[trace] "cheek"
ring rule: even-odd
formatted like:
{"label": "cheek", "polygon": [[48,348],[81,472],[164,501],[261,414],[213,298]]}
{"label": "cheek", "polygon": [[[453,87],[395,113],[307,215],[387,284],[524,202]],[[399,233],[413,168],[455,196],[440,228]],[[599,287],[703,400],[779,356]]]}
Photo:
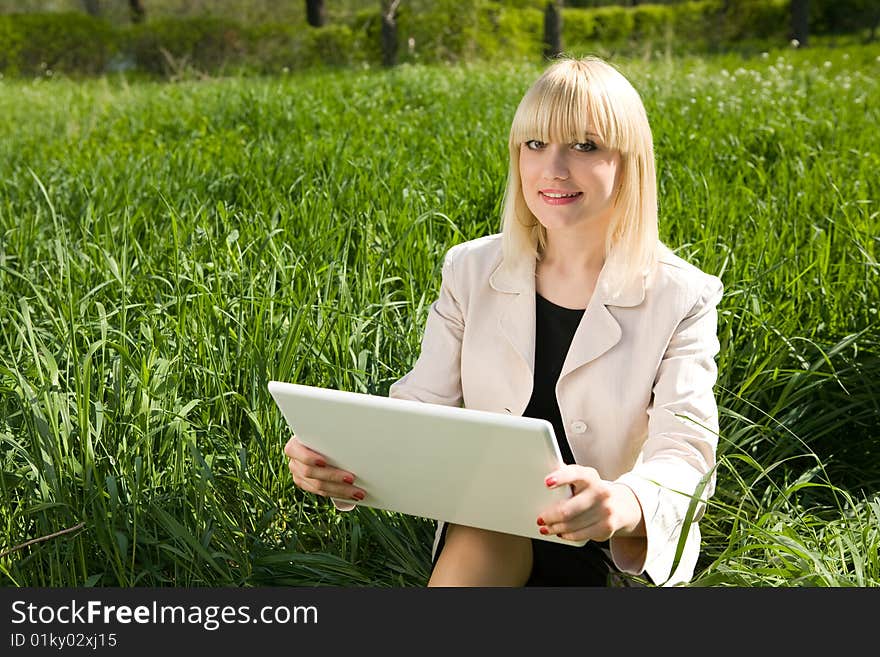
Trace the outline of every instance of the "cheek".
{"label": "cheek", "polygon": [[594,178],[597,188],[602,190],[606,196],[612,194],[616,188],[618,169],[612,165],[606,165],[596,169]]}
{"label": "cheek", "polygon": [[613,194],[616,188],[617,184],[617,179],[615,173],[611,172],[605,179],[605,186],[606,192],[609,196]]}
{"label": "cheek", "polygon": [[532,187],[536,178],[540,172],[540,161],[536,158],[534,153],[522,153],[519,160],[519,166],[520,178],[524,183],[528,181]]}
{"label": "cheek", "polygon": [[521,180],[525,184],[531,180],[531,174],[528,162],[521,159],[519,166],[519,172]]}

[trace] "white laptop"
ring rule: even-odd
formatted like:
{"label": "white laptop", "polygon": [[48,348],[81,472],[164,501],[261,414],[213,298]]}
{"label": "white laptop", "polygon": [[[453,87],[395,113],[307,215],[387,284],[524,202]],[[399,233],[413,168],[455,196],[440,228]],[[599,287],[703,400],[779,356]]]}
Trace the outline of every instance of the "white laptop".
{"label": "white laptop", "polygon": [[536,517],[556,501],[571,498],[570,487],[546,488],[544,478],[563,463],[551,424],[544,420],[273,381],[267,386],[293,433],[305,445],[322,454],[330,464],[356,474],[356,485],[366,491],[366,498],[358,504],[411,515],[571,545],[583,545],[587,541],[570,541],[539,534]]}

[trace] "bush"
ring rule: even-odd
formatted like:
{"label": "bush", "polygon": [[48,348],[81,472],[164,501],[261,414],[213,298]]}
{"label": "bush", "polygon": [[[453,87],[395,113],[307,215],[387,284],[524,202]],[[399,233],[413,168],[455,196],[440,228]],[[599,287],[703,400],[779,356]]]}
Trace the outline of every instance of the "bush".
{"label": "bush", "polygon": [[512,10],[504,8],[494,10],[490,10],[490,19],[497,42],[498,54],[505,58],[519,57],[530,57],[543,51],[543,12],[536,9],[530,9]]}
{"label": "bush", "polygon": [[718,43],[723,40],[718,29],[719,22],[723,9],[722,0],[701,1],[686,2],[669,8],[672,27],[672,33],[677,41],[681,44],[689,44],[690,46],[705,47],[713,43]]}
{"label": "bush", "polygon": [[722,40],[728,42],[750,39],[770,39],[782,41],[786,40],[790,31],[790,0],[728,0],[726,14],[722,14],[719,34]]}
{"label": "bush", "polygon": [[[398,14],[399,61],[448,61],[453,62],[465,59],[484,57],[487,44],[486,34],[492,31],[488,12],[489,4],[485,0],[439,0],[432,2],[402,4]],[[413,47],[410,52],[409,43],[412,38]]]}
{"label": "bush", "polygon": [[0,15],[0,69],[12,74],[39,75],[49,71],[92,74],[103,73],[116,47],[114,30],[107,21],[76,13],[58,14],[20,14]]}
{"label": "bush", "polygon": [[162,19],[124,28],[124,49],[134,60],[138,69],[148,72],[168,75],[176,72],[177,67],[190,65],[201,71],[215,71],[234,61],[240,61],[245,51],[244,33],[239,25],[229,20],[214,18]]}
{"label": "bush", "polygon": [[360,11],[355,14],[350,24],[354,40],[351,47],[355,53],[359,53],[364,62],[373,65],[381,65],[382,58],[381,35],[381,16],[378,8],[373,8]]}
{"label": "bush", "polygon": [[277,73],[285,69],[294,69],[298,67],[304,45],[303,40],[304,29],[287,25],[274,23],[268,23],[248,27],[245,31],[247,45],[247,51],[245,55],[245,64],[250,68],[261,73]]}
{"label": "bush", "polygon": [[684,2],[676,5],[642,5],[633,9],[634,28],[630,37],[630,45],[635,48],[648,49],[653,47],[674,48],[678,51],[697,51],[704,50],[724,40],[719,31],[722,4],[720,0]]}
{"label": "bush", "polygon": [[634,10],[616,6],[610,6],[593,9],[563,9],[562,36],[564,50],[589,49],[594,51],[599,47],[606,49],[615,49],[625,47],[629,42],[635,27]]}
{"label": "bush", "polygon": [[322,27],[310,29],[305,32],[304,47],[302,55],[303,59],[302,63],[308,66],[320,65],[343,66],[352,64],[359,58],[353,47],[354,37],[352,30],[346,25],[326,25]]}
{"label": "bush", "polygon": [[451,62],[476,59],[491,60],[508,60],[512,58],[533,57],[541,53],[543,36],[543,11],[532,8],[515,8],[484,0],[453,0],[415,1],[402,5],[398,21],[398,32],[400,44],[399,60],[428,62],[443,61]]}
{"label": "bush", "polygon": [[363,35],[346,25],[332,24],[317,28],[301,25],[264,24],[246,29],[244,33],[247,51],[244,60],[248,68],[263,73],[275,73],[285,70],[299,70],[319,66],[349,66],[367,58]]}

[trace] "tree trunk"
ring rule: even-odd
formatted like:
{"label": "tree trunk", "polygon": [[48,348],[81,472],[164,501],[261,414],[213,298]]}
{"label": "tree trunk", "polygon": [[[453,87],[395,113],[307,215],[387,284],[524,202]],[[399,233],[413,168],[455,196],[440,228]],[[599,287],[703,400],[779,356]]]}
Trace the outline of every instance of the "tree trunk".
{"label": "tree trunk", "polygon": [[808,38],[809,0],[791,0],[790,11],[791,9],[791,22],[792,38],[798,41],[799,47],[807,47]]}
{"label": "tree trunk", "polygon": [[381,4],[382,8],[381,14],[382,16],[381,35],[382,43],[382,60],[383,66],[390,67],[395,66],[397,62],[398,46],[397,23],[397,10],[401,0],[382,0]]}
{"label": "tree trunk", "polygon": [[306,7],[307,21],[310,26],[317,27],[322,27],[325,23],[324,0],[306,0]]}
{"label": "tree trunk", "polygon": [[562,18],[560,6],[561,2],[552,1],[547,3],[545,10],[544,21],[544,53],[545,57],[552,58],[557,57],[562,51],[561,37],[562,31]]}
{"label": "tree trunk", "polygon": [[145,9],[141,0],[129,0],[131,19],[133,23],[142,23],[145,19]]}
{"label": "tree trunk", "polygon": [[83,0],[83,5],[85,10],[89,15],[94,16],[101,16],[101,11],[100,0]]}

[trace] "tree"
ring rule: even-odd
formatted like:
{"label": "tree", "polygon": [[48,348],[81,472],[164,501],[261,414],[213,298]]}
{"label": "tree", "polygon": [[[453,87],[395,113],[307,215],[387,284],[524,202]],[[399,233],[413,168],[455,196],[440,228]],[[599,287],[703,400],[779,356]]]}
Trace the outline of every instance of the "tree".
{"label": "tree", "polygon": [[322,27],[325,23],[325,17],[324,4],[323,0],[306,0],[306,11],[307,21],[310,26],[317,27]]}
{"label": "tree", "polygon": [[562,28],[561,1],[551,1],[546,4],[544,19],[544,55],[549,58],[557,57],[562,51],[561,37],[562,33]]}
{"label": "tree", "polygon": [[143,7],[142,0],[129,0],[131,19],[133,23],[142,23],[145,19],[145,8]]}
{"label": "tree", "polygon": [[400,0],[381,0],[381,15],[382,21],[381,28],[382,50],[382,60],[384,66],[389,67],[396,65],[397,61],[398,44],[397,25],[397,11],[400,4]]}
{"label": "tree", "polygon": [[799,47],[806,47],[808,39],[809,0],[791,0],[790,10],[791,12],[791,24],[792,38],[798,41]]}

